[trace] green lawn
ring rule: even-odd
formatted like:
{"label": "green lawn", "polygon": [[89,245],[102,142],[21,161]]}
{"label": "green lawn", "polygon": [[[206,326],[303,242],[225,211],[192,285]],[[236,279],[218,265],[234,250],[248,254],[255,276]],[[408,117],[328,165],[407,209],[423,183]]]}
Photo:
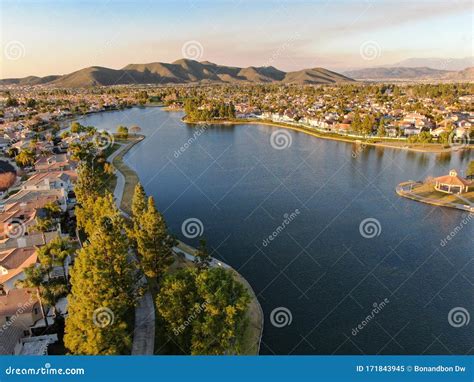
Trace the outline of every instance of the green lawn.
{"label": "green lawn", "polygon": [[[445,193],[435,190],[433,185],[425,183],[414,187],[412,191],[415,195],[426,198],[432,199],[436,199],[443,202],[465,204],[465,201],[459,198],[454,194],[449,194]],[[466,193],[461,194],[462,197],[474,203],[474,190]]]}

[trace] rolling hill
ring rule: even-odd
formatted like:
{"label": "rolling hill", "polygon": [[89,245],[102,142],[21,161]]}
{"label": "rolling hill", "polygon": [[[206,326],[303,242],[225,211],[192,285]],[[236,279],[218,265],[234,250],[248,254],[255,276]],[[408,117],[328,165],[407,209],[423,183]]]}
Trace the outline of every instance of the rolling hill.
{"label": "rolling hill", "polygon": [[401,81],[405,80],[410,81],[424,81],[428,80],[441,81],[470,81],[474,80],[472,68],[468,68],[460,71],[452,71],[435,69],[427,67],[374,67],[347,71],[343,73],[357,80],[371,80],[375,81],[392,80],[396,80]]}
{"label": "rolling hill", "polygon": [[409,58],[389,66],[396,67],[427,67],[435,69],[453,71],[459,71],[474,66],[474,55],[469,57],[459,58],[438,58],[434,57],[430,58]]}
{"label": "rolling hill", "polygon": [[0,85],[18,85],[23,86],[46,85],[57,87],[79,87],[102,86],[136,84],[175,84],[198,83],[270,83],[301,84],[329,84],[354,81],[352,79],[335,72],[322,68],[314,68],[291,72],[284,72],[271,66],[265,67],[250,67],[244,68],[218,65],[207,61],[201,62],[185,59],[181,59],[171,63],[162,63],[158,62],[143,64],[130,64],[121,69],[113,69],[96,66],[85,68],[62,76],[30,77],[0,80]]}

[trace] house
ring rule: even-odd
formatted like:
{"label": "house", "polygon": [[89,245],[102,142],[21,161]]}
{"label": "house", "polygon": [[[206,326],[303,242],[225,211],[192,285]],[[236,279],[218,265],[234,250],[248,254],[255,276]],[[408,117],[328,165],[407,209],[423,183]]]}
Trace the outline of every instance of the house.
{"label": "house", "polygon": [[36,263],[38,258],[36,247],[27,247],[25,248],[13,248],[0,250],[0,285],[2,285],[4,291],[8,291],[14,289],[16,281],[24,279],[24,269],[27,267]]}
{"label": "house", "polygon": [[74,170],[76,167],[76,162],[69,159],[68,155],[63,153],[64,154],[58,154],[52,155],[48,157],[42,157],[35,162],[35,170],[38,172],[48,172],[59,171]]}
{"label": "house", "polygon": [[445,127],[439,127],[435,129],[432,129],[430,132],[430,134],[434,137],[439,138],[440,135],[449,130]]}
{"label": "house", "polygon": [[66,211],[66,205],[60,203],[58,195],[52,194],[40,194],[37,198],[33,198],[23,202],[8,202],[4,205],[1,213],[0,214],[0,239],[3,239],[10,234],[10,230],[16,231],[20,230],[23,232],[14,232],[14,236],[17,238],[26,234],[28,234],[28,228],[36,224],[37,223],[36,218],[41,216],[43,208],[49,204],[57,204],[63,212]]}
{"label": "house", "polygon": [[43,317],[39,301],[34,290],[30,289],[16,289],[16,288],[0,295],[0,354],[9,355],[20,354],[22,346],[22,339],[31,335],[30,327]]}
{"label": "house", "polygon": [[454,128],[455,137],[458,138],[464,138],[469,137],[469,136],[471,129],[469,128],[463,127],[459,127],[455,129]]}
{"label": "house", "polygon": [[37,356],[48,355],[48,349],[49,345],[56,343],[58,340],[58,334],[51,334],[49,335],[44,335],[31,337],[21,338],[14,350],[14,354],[23,356],[26,355],[35,355]]}
{"label": "house", "polygon": [[347,123],[336,123],[334,126],[334,130],[339,133],[346,134],[351,131],[351,125]]}
{"label": "house", "polygon": [[68,191],[62,188],[45,191],[37,190],[21,190],[4,201],[0,205],[0,213],[3,212],[8,211],[16,206],[18,209],[21,205],[26,206],[30,205],[31,206],[35,205],[35,207],[44,206],[43,202],[47,203],[55,201],[63,211],[66,211],[69,203],[68,194],[72,191]]}
{"label": "house", "polygon": [[77,178],[77,174],[73,171],[53,171],[51,172],[46,172],[36,173],[30,177],[27,181],[23,183],[22,190],[35,190],[46,191],[56,189],[64,189],[68,191],[73,189],[73,183]]}
{"label": "house", "polygon": [[414,125],[410,125],[408,126],[402,126],[403,132],[405,136],[417,135],[421,132],[421,128],[413,126]]}

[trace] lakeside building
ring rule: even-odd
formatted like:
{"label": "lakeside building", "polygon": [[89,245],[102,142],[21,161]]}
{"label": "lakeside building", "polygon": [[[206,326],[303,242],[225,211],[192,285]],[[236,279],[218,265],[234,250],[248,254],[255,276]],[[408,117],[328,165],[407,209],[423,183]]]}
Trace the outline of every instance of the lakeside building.
{"label": "lakeside building", "polygon": [[466,192],[468,192],[470,187],[472,187],[474,182],[468,180],[459,176],[456,170],[453,169],[449,171],[449,175],[438,177],[434,179],[435,183],[434,188],[438,191],[446,193],[455,194],[460,194]]}

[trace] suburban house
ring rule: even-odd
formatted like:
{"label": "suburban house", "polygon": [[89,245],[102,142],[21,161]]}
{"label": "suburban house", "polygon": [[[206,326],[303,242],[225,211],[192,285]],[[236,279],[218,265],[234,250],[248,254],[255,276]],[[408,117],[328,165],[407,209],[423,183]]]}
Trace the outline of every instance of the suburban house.
{"label": "suburban house", "polygon": [[24,269],[27,267],[36,263],[38,258],[37,252],[37,248],[33,247],[27,247],[23,248],[13,248],[2,250],[0,250],[0,284],[3,288],[4,291],[9,291],[14,289],[16,281],[24,279]]}
{"label": "suburban house", "polygon": [[32,336],[32,328],[39,322],[44,320],[41,309],[40,304],[35,291],[31,289],[13,289],[0,295],[0,355],[43,355],[47,354],[48,346],[58,340],[57,335],[50,335]]}
{"label": "suburban house", "polygon": [[77,177],[76,173],[72,171],[54,171],[52,172],[36,173],[23,183],[22,188],[24,190],[35,190],[46,191],[56,189],[64,189],[68,191],[73,189],[73,183]]}

